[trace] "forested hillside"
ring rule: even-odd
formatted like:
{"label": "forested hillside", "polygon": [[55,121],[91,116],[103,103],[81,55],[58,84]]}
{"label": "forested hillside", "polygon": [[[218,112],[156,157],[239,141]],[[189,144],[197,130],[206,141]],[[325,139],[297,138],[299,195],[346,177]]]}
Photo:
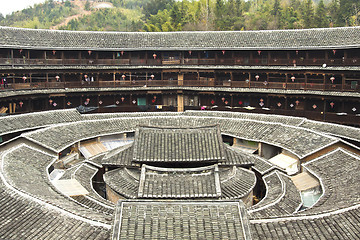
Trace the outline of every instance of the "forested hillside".
{"label": "forested hillside", "polygon": [[14,13],[5,17],[0,15],[0,25],[31,28],[45,28],[75,30],[118,31],[168,31],[221,30],[249,30],[272,29],[294,29],[328,27],[349,26],[357,26],[360,22],[360,0],[247,0],[177,0],[101,0],[95,1],[77,0],[73,1],[63,0],[48,0],[43,4],[38,4],[33,7]]}

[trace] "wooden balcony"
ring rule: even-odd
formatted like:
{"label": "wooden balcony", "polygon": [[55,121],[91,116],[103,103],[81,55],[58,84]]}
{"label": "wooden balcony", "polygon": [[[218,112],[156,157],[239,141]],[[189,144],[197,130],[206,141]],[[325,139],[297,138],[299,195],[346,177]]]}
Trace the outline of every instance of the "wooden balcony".
{"label": "wooden balcony", "polygon": [[70,88],[90,88],[99,87],[104,88],[127,87],[173,87],[177,86],[194,87],[199,87],[240,88],[269,89],[296,90],[330,91],[347,92],[360,92],[360,85],[343,84],[331,84],[309,83],[298,83],[272,82],[250,81],[249,82],[243,81],[238,81],[218,80],[211,78],[208,79],[195,80],[184,80],[180,81],[176,80],[154,80],[150,79],[146,80],[127,80],[105,81],[101,81],[87,82],[83,81],[59,82],[42,82],[12,83],[8,83],[7,89],[2,86],[1,90],[43,89]]}
{"label": "wooden balcony", "polygon": [[0,65],[7,66],[62,66],[77,65],[85,66],[92,65],[97,66],[108,65],[106,66],[129,65],[148,65],[152,66],[167,65],[211,65],[238,66],[317,66],[322,67],[324,63],[327,66],[360,66],[360,58],[342,59],[278,59],[256,58],[252,59],[246,58],[229,58],[225,59],[221,58],[193,58],[171,59],[140,59],[136,58],[130,59],[46,59],[10,58],[0,58]]}

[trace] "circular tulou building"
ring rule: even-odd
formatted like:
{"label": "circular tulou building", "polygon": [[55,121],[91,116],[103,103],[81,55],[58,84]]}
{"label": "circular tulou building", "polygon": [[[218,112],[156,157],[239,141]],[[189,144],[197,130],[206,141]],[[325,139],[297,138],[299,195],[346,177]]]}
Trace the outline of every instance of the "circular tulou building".
{"label": "circular tulou building", "polygon": [[227,32],[176,32],[164,33],[84,32],[41,30],[0,27],[0,234],[1,239],[237,239],[359,239],[360,233],[360,110],[360,27],[319,29]]}

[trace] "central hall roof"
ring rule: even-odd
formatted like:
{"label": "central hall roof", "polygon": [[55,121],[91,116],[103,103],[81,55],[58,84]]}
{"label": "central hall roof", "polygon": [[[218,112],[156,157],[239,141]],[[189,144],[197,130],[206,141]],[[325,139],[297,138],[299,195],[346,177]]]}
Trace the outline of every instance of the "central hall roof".
{"label": "central hall roof", "polygon": [[148,162],[216,162],[225,160],[224,149],[220,129],[218,126],[208,126],[204,127],[180,128],[173,127],[169,128],[163,127],[139,127],[136,131],[134,144],[133,161],[145,163]]}
{"label": "central hall roof", "polygon": [[218,165],[213,165],[205,167],[193,168],[166,168],[149,166],[143,163],[139,186],[138,197],[141,198],[195,198],[220,197],[221,193]]}
{"label": "central hall roof", "polygon": [[94,50],[111,51],[148,50],[283,50],[328,49],[351,48],[360,46],[360,27],[323,28],[311,29],[283,30],[241,31],[218,31],[186,32],[101,32],[79,31],[68,31],[18,28],[10,27],[0,27],[0,48],[37,49],[60,50]]}

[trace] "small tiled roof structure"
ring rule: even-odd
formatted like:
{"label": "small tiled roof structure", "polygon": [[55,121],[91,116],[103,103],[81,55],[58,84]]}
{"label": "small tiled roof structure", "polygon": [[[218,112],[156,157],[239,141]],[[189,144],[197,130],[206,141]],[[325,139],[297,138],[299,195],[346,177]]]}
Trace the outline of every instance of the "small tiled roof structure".
{"label": "small tiled roof structure", "polygon": [[360,217],[359,219],[360,211],[359,206],[347,209],[330,214],[322,214],[305,217],[301,217],[293,218],[295,217],[259,220],[250,220],[251,231],[253,239],[323,239],[350,240],[359,239],[360,231]]}
{"label": "small tiled roof structure", "polygon": [[231,147],[224,143],[225,155],[225,161],[219,163],[219,166],[225,165],[228,166],[247,166],[254,165],[255,161],[256,161],[256,157],[251,154],[246,153],[241,151],[239,151]]}
{"label": "small tiled roof structure", "polygon": [[105,199],[98,194],[93,187],[92,180],[95,175],[98,171],[99,170],[95,167],[94,167],[87,163],[83,163],[77,168],[72,177],[74,179],[79,180],[77,181],[81,183],[81,185],[90,193],[82,198],[80,197],[75,198],[77,201],[84,205],[94,209],[98,211],[112,215],[113,213],[114,208],[114,204],[111,202]]}
{"label": "small tiled roof structure", "polygon": [[149,166],[143,163],[138,194],[138,198],[171,198],[175,199],[184,198],[217,198],[221,196],[221,192],[219,176],[219,170],[216,164],[211,166],[194,168],[165,168]]}
{"label": "small tiled roof structure", "polygon": [[275,217],[288,216],[294,213],[300,208],[302,204],[302,200],[299,192],[289,177],[286,176],[282,173],[277,170],[272,173],[265,176],[264,181],[267,186],[267,191],[266,195],[259,205],[255,205],[249,212],[251,218],[255,219],[260,218],[268,218]]}
{"label": "small tiled roof structure", "polygon": [[5,48],[63,50],[88,50],[119,51],[142,50],[285,50],[292,49],[296,50],[311,49],[334,49],[350,47],[359,47],[360,37],[360,27],[324,28],[308,29],[286,30],[237,31],[230,31],[226,32],[222,31],[184,32],[100,32],[78,31],[43,30],[35,29],[28,29],[8,27],[0,27],[0,47]]}
{"label": "small tiled roof structure", "polygon": [[112,240],[145,239],[143,240],[154,239],[225,239],[235,239],[240,240],[251,239],[250,229],[244,206],[241,201],[119,201],[116,209],[115,218],[112,231]]}
{"label": "small tiled roof structure", "polygon": [[335,209],[349,207],[355,204],[360,204],[360,188],[358,184],[360,181],[360,157],[357,155],[342,148],[338,148],[328,153],[305,164],[302,166],[319,179],[323,189],[323,193],[319,200],[310,208],[298,214],[311,214],[322,213],[337,210]]}
{"label": "small tiled roof structure", "polygon": [[103,176],[104,180],[105,183],[120,195],[121,195],[127,198],[133,199],[137,198],[137,194],[139,187],[140,172],[138,175],[133,172],[138,170],[131,171],[129,168],[117,168],[117,169],[106,172]]}
{"label": "small tiled roof structure", "polygon": [[251,171],[243,168],[237,167],[234,166],[228,173],[226,177],[222,173],[221,184],[222,198],[227,199],[238,199],[242,198],[246,196],[254,189],[256,182],[256,178],[255,173]]}
{"label": "small tiled roof structure", "polygon": [[135,133],[133,160],[134,161],[142,163],[157,162],[217,162],[225,160],[224,149],[220,129],[218,126],[207,126],[205,127],[182,128],[170,127],[139,127]]}
{"label": "small tiled roof structure", "polygon": [[103,158],[100,163],[105,166],[117,166],[122,167],[135,166],[139,166],[139,164],[137,164],[132,161],[133,155],[133,143],[132,143],[120,147],[108,152]]}

